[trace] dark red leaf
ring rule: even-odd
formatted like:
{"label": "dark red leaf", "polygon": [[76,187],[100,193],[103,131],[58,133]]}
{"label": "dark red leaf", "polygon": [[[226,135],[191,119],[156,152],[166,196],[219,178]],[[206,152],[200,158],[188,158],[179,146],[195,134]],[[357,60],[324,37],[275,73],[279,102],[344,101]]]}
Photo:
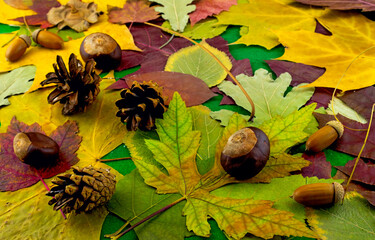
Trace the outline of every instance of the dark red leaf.
{"label": "dark red leaf", "polygon": [[187,106],[191,106],[198,105],[203,103],[214,96],[216,95],[208,88],[207,84],[200,79],[189,74],[186,74],[174,72],[168,72],[161,71],[157,72],[153,72],[136,75],[131,76],[126,78],[126,82],[129,87],[135,81],[142,83],[144,81],[149,81],[151,80],[156,83],[163,88],[163,95],[167,98],[165,103],[168,105],[170,101],[173,97],[173,93],[177,91],[185,102]]}
{"label": "dark red leaf", "polygon": [[314,102],[317,103],[317,107],[315,108],[319,108],[322,107],[327,108],[332,98],[333,89],[329,88],[322,88],[318,87],[317,89],[316,87],[312,97],[306,104],[308,105]]}
{"label": "dark red leaf", "polygon": [[375,102],[375,87],[371,86],[366,88],[349,92],[346,92],[340,99],[353,109],[358,113],[368,120],[370,119],[372,106]]}
{"label": "dark red leaf", "polygon": [[229,10],[230,7],[237,4],[237,0],[198,0],[194,2],[194,3],[196,7],[196,10],[190,14],[189,13],[190,21],[192,26],[197,22],[215,14],[219,14],[221,12],[225,10]]}
{"label": "dark red leaf", "polygon": [[133,1],[128,1],[124,4],[123,8],[114,7],[110,8],[108,14],[109,18],[108,21],[112,23],[118,23],[123,24],[133,22],[144,22],[149,21],[155,19],[159,17],[159,13],[155,11],[155,7],[150,7],[150,2],[143,0],[131,0]]}
{"label": "dark red leaf", "polygon": [[[363,144],[366,135],[366,131],[356,131],[345,128],[343,136],[337,140],[335,144],[331,146],[332,149],[346,153],[355,156],[357,156]],[[375,124],[372,124],[367,142],[361,157],[375,159]],[[343,124],[345,126],[356,129],[367,129],[368,124],[361,124],[357,122],[348,119],[339,115],[337,115],[338,118]],[[320,127],[322,127],[329,121],[334,119],[333,115],[328,115],[324,114],[314,113],[315,118],[318,120]]]}
{"label": "dark red leaf", "polygon": [[297,1],[306,4],[310,5],[319,6],[329,7],[330,9],[339,10],[347,10],[360,9],[363,11],[374,11],[375,9],[375,1],[373,0],[295,0]]}
{"label": "dark red leaf", "polygon": [[[56,0],[32,0],[32,5],[28,8],[38,13],[35,15],[25,16],[28,25],[40,25],[41,28],[47,28],[53,26],[47,20],[47,14],[49,10],[53,7],[58,7],[62,5]],[[24,24],[24,20],[23,16],[12,20],[18,21]]]}
{"label": "dark red leaf", "polygon": [[116,69],[116,71],[120,71],[134,67],[140,65],[144,60],[144,56],[142,52],[130,51],[122,51],[122,58],[120,66]]}
{"label": "dark red leaf", "polygon": [[[353,175],[352,180],[360,182],[371,185],[375,185],[375,165],[366,164],[362,159],[360,159],[356,167],[355,171]],[[353,169],[356,159],[354,159],[350,161],[344,166],[336,166],[337,170],[338,169],[347,175],[350,175]]]}
{"label": "dark red leaf", "polygon": [[319,23],[319,21],[316,21],[316,25],[315,32],[318,33],[329,36],[333,35],[332,34],[329,30]]}
{"label": "dark red leaf", "polygon": [[311,164],[307,167],[302,168],[302,176],[307,177],[311,177],[315,176],[319,178],[330,179],[331,177],[331,163],[327,161],[324,152],[319,152],[321,153],[311,154],[307,154],[305,153],[301,156],[305,159],[311,162]]}
{"label": "dark red leaf", "polygon": [[39,124],[35,123],[29,126],[24,123],[20,122],[14,117],[11,121],[6,133],[0,133],[0,144],[1,148],[0,155],[0,162],[2,163],[0,166],[0,191],[15,191],[32,185],[38,182],[42,178],[49,178],[58,174],[64,172],[79,161],[75,153],[78,149],[81,141],[81,137],[77,135],[78,127],[76,123],[68,121],[64,125],[59,127],[51,133],[50,137],[57,142],[60,147],[60,158],[56,165],[48,168],[38,170],[28,165],[21,162],[14,153],[13,146],[13,140],[16,134],[20,132],[39,132],[45,134]]}

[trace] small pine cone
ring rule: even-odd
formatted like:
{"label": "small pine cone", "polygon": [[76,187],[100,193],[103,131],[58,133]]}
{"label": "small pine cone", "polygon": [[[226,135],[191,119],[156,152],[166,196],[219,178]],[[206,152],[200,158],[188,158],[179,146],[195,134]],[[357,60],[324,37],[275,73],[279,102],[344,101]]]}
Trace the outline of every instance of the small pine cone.
{"label": "small pine cone", "polygon": [[139,129],[144,131],[153,129],[155,126],[155,118],[162,118],[166,108],[164,104],[164,100],[161,93],[162,89],[155,83],[151,81],[147,82],[139,83],[136,80],[131,87],[131,88],[123,90],[121,94],[122,99],[118,100],[115,105],[120,109],[115,116],[120,117],[122,122],[127,122],[127,128],[130,132],[130,130],[135,130]]}
{"label": "small pine cone", "polygon": [[58,176],[58,178],[51,181],[56,185],[46,194],[49,196],[55,197],[48,202],[49,206],[54,204],[53,210],[57,210],[61,209],[65,213],[69,213],[74,210],[77,214],[83,212],[87,212],[95,208],[108,202],[114,193],[116,184],[115,175],[109,172],[109,169],[95,168],[91,166],[81,168],[73,167],[73,173],[68,173]]}
{"label": "small pine cone", "polygon": [[41,82],[42,86],[52,83],[56,83],[56,88],[48,95],[48,103],[53,104],[57,102],[64,104],[62,111],[62,115],[70,115],[79,112],[85,112],[87,106],[93,103],[101,89],[99,87],[101,79],[94,71],[95,65],[96,64],[94,60],[89,60],[84,67],[74,54],[71,54],[69,60],[69,73],[61,56],[57,55],[57,65],[55,62],[53,65],[55,72],[51,72],[46,75],[47,79]]}

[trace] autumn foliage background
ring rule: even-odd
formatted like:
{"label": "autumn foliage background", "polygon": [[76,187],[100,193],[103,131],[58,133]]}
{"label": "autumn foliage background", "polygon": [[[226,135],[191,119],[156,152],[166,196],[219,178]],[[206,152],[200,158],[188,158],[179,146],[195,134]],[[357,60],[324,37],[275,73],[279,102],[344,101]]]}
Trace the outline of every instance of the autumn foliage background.
{"label": "autumn foliage background", "polygon": [[[66,27],[59,31],[46,20],[46,13],[52,8],[69,1],[0,1],[0,45],[7,44],[15,35],[30,34],[25,22],[31,30],[41,27],[58,33],[64,40],[64,49],[52,50],[33,44],[18,62],[9,62],[4,58],[6,47],[0,48],[0,239],[105,239],[103,235],[115,232],[128,220],[131,226],[148,215],[168,205],[178,203],[120,239],[132,239],[277,239],[282,235],[286,239],[375,239],[375,208],[374,178],[375,142],[374,126],[369,130],[368,139],[348,193],[343,204],[321,209],[306,208],[289,198],[296,188],[307,183],[339,181],[344,184],[353,169],[355,159],[364,143],[366,132],[352,129],[367,130],[375,101],[375,61],[375,25],[373,13],[375,6],[371,1],[342,1],[341,5],[335,5],[334,1],[326,1],[325,6],[314,0],[181,0],[173,2],[165,0],[143,1],[94,1],[104,14],[86,31],[79,33]],[[101,74],[100,94],[86,112],[70,116],[61,116],[61,106],[47,104],[47,97],[52,89],[39,86],[59,55],[67,62],[71,52],[79,56],[79,47],[84,37],[95,32],[103,32],[112,36],[123,49],[121,65],[113,71]],[[51,177],[68,169],[73,165],[109,168],[117,177],[116,193],[108,204],[88,214],[71,215],[65,220],[47,204],[46,185],[51,186]],[[265,168],[256,177],[244,182],[239,182],[225,173],[219,164],[220,154],[229,136],[238,129],[250,125],[258,127],[266,133],[271,142],[271,156]],[[137,131],[129,132],[116,116],[117,109],[115,103],[120,97],[120,90],[131,86],[134,81],[142,82],[152,80],[163,87],[163,94],[169,107],[163,118],[156,121],[157,129],[149,132]],[[17,161],[12,148],[12,139],[19,131],[36,131],[45,133],[55,139],[63,150],[59,167],[38,171]],[[306,138],[333,118],[333,110],[344,125],[350,127],[334,145],[320,153],[313,154],[304,152]],[[197,41],[214,54],[237,79],[255,103],[255,120],[248,122],[252,109],[249,102],[220,65],[200,47],[177,35],[171,38],[169,28]],[[103,162],[103,159],[130,157],[128,160]],[[332,92],[336,88],[339,94],[332,102]],[[144,22],[162,26],[165,31]]]}

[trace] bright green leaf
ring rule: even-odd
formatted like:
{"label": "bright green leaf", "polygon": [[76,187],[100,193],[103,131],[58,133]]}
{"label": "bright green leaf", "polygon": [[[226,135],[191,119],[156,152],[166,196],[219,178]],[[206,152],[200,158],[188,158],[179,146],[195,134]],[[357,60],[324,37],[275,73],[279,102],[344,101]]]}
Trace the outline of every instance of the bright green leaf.
{"label": "bright green leaf", "polygon": [[[220,121],[222,126],[228,126],[230,118],[233,116],[234,112],[230,110],[224,109],[220,109],[222,110],[212,112],[211,111],[210,116],[215,119]],[[249,120],[250,116],[240,114],[240,116],[244,118],[247,122]]]}
{"label": "bright green leaf", "polygon": [[7,73],[0,73],[0,106],[9,105],[10,103],[6,98],[13,95],[20,94],[26,92],[30,88],[32,84],[31,80],[35,77],[36,67],[34,66],[25,66],[16,69]]}
{"label": "bright green leaf", "polygon": [[170,22],[172,29],[176,31],[183,32],[189,18],[188,14],[196,9],[195,5],[192,5],[193,0],[151,0],[152,2],[156,2],[164,6],[160,7],[156,7],[155,10],[158,12],[162,13],[162,17]]}
{"label": "bright green leaf", "polygon": [[56,27],[52,28],[49,28],[48,31],[58,34],[65,42],[73,39],[77,39],[81,38],[85,36],[83,32],[77,32],[74,30],[70,28],[65,28],[61,30],[57,30],[59,29]]}
{"label": "bright green leaf", "polygon": [[[170,56],[165,67],[165,71],[178,72],[192,75],[201,79],[210,87],[214,86],[220,83],[224,80],[228,73],[206,52],[201,48],[196,45],[194,46],[187,47],[178,51]],[[231,62],[228,56],[223,52],[211,46],[204,41],[202,41],[201,44],[214,54],[225,66],[229,71],[232,67]]]}
{"label": "bright green leaf", "polygon": [[[272,79],[272,74],[263,69],[258,69],[255,73],[253,77],[250,77],[242,74],[236,77],[238,80],[252,99],[255,105],[255,114],[254,125],[258,125],[267,120],[271,119],[277,115],[284,117],[303,106],[311,97],[314,92],[314,88],[302,88],[294,87],[284,98],[284,94],[291,82],[291,76],[287,73],[282,74],[275,80]],[[229,96],[233,98],[237,105],[239,105],[249,111],[253,110],[249,102],[241,91],[239,87],[228,81],[226,81],[219,85],[219,89]]]}

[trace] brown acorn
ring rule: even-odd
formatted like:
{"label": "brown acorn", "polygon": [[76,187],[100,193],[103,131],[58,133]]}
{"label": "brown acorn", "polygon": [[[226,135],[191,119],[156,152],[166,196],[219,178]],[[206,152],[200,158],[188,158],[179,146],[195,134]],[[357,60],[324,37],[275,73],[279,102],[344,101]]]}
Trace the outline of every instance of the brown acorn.
{"label": "brown acorn", "polygon": [[63,40],[61,37],[54,33],[44,30],[40,29],[36,29],[32,34],[33,41],[37,43],[46,48],[55,49],[61,49],[63,46],[64,41]]}
{"label": "brown acorn", "polygon": [[119,45],[112,37],[108,35],[103,33],[97,32],[98,33],[93,33],[87,36],[82,42],[80,48],[80,53],[82,58],[86,63],[89,59],[93,59],[96,63],[96,68],[101,69],[104,71],[108,71],[116,68],[120,65],[121,61],[122,55],[121,49]]}
{"label": "brown acorn", "polygon": [[23,55],[27,49],[31,44],[31,40],[29,36],[25,35],[19,35],[21,36],[17,37],[11,41],[5,53],[5,56],[8,61],[13,62],[14,62],[20,59]]}
{"label": "brown acorn", "polygon": [[256,175],[263,169],[267,162],[269,157],[270,151],[270,145],[269,140],[266,134],[261,130],[257,128],[253,127],[248,127],[240,130],[231,135],[221,155],[221,164],[225,171],[232,176],[239,180],[243,180],[248,179]]}
{"label": "brown acorn", "polygon": [[316,183],[304,185],[296,189],[293,194],[292,197],[295,201],[305,206],[312,207],[324,207],[333,205],[338,202],[342,202],[344,197],[345,191],[342,185],[336,182],[332,183]]}
{"label": "brown acorn", "polygon": [[59,157],[59,146],[54,140],[47,136],[41,133],[37,132],[20,132],[14,137],[13,144],[13,148],[16,156],[23,162],[38,169],[54,165],[57,161]]}
{"label": "brown acorn", "polygon": [[330,146],[333,143],[339,138],[343,135],[344,129],[343,125],[338,121],[330,121],[326,123],[326,125],[317,131],[309,137],[306,143],[306,151],[317,152],[319,152]]}

